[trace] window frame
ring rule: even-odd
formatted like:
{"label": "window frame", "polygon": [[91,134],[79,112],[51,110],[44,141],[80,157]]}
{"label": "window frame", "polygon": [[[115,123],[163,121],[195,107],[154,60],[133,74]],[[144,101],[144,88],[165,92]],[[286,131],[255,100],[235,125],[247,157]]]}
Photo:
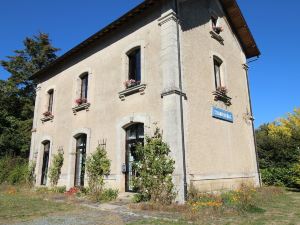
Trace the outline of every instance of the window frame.
{"label": "window frame", "polygon": [[[142,77],[142,53],[141,48],[142,47],[138,46],[131,49],[131,50],[127,52],[128,64],[128,72],[127,76],[128,80],[134,80],[139,83],[141,83]],[[132,74],[133,73],[135,74]]]}
{"label": "window frame", "polygon": [[53,109],[54,95],[54,89],[49,89],[47,93],[48,93],[48,101],[47,112],[50,112],[51,114],[53,113]]}
{"label": "window frame", "polygon": [[[214,55],[213,60],[214,74],[215,88],[216,90],[220,87],[224,86],[223,77],[223,64],[224,64],[222,60],[219,57],[215,56]],[[218,68],[218,72],[217,70],[216,68]]]}
{"label": "window frame", "polygon": [[86,99],[87,101],[88,97],[88,91],[89,81],[88,83],[89,78],[89,74],[90,73],[86,72],[80,75],[80,99]]}

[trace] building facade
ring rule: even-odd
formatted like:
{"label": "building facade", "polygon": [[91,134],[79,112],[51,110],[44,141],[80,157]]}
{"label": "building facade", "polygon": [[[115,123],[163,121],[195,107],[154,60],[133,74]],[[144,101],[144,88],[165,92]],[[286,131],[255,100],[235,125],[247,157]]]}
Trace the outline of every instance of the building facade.
{"label": "building facade", "polygon": [[111,173],[106,179],[106,186],[120,189],[120,192],[132,191],[131,179],[135,174],[130,165],[134,159],[133,154],[135,142],[143,142],[145,135],[151,136],[156,125],[162,129],[164,140],[169,144],[175,164],[174,181],[178,194],[177,201],[183,202],[188,186],[192,184],[202,191],[210,191],[235,188],[247,181],[259,186],[259,176],[256,155],[252,113],[247,72],[247,59],[258,56],[260,53],[235,0],[146,0],[137,7],[75,47],[42,70],[31,77],[38,83],[36,93],[35,112],[33,126],[30,160],[36,161],[36,185],[49,185],[47,172],[51,165],[53,155],[62,150],[64,154],[64,162],[58,185],[66,185],[67,188],[86,185],[88,179],[83,168],[85,160],[100,144],[106,148],[111,164]]}

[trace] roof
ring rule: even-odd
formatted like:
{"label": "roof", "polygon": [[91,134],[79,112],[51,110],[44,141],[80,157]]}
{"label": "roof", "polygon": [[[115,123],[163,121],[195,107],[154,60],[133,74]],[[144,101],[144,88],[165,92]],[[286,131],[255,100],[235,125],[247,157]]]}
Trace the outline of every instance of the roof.
{"label": "roof", "polygon": [[[35,79],[41,75],[56,67],[62,63],[66,60],[71,58],[79,52],[92,44],[104,36],[131,20],[135,17],[139,15],[145,10],[151,7],[160,2],[160,0],[144,0],[143,2],[107,26],[102,29],[79,44],[52,62],[47,66],[34,74],[29,79]],[[237,0],[220,0],[221,3],[229,21],[231,24],[240,42],[245,53],[247,58],[251,58],[260,55],[260,52],[257,46],[249,28],[236,1]]]}

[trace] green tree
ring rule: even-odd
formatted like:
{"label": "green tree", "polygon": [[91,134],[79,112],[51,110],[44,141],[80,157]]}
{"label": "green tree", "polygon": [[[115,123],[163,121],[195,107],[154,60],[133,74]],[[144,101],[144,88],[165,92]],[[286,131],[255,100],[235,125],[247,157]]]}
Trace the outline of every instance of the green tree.
{"label": "green tree", "polygon": [[49,171],[49,177],[51,185],[53,186],[57,185],[61,172],[61,169],[63,165],[64,159],[63,154],[64,153],[59,151],[58,153],[53,156],[52,164]]}
{"label": "green tree", "polygon": [[144,146],[140,144],[136,146],[136,160],[133,164],[133,167],[137,175],[134,179],[134,185],[139,193],[139,200],[144,201],[149,201],[158,202],[164,204],[170,204],[174,200],[175,196],[174,185],[172,181],[172,173],[173,175],[175,161],[169,156],[170,152],[169,146],[162,140],[162,136],[159,129],[157,127],[153,137],[146,137],[146,142]]}
{"label": "green tree", "polygon": [[23,41],[24,49],[14,51],[14,56],[8,56],[6,61],[1,59],[0,64],[10,73],[10,77],[6,80],[0,80],[0,151],[0,157],[6,155],[28,157],[30,142],[33,112],[34,108],[35,83],[29,79],[32,75],[46,66],[57,58],[56,53],[58,49],[52,46],[48,34],[40,33],[32,37],[28,37]]}
{"label": "green tree", "polygon": [[286,118],[282,118],[272,123],[262,125],[256,131],[259,158],[259,162],[262,174],[262,179],[265,184],[272,185],[283,185],[291,187],[298,187],[298,182],[300,178],[299,168],[300,162],[300,109],[296,109],[293,113],[289,113]]}

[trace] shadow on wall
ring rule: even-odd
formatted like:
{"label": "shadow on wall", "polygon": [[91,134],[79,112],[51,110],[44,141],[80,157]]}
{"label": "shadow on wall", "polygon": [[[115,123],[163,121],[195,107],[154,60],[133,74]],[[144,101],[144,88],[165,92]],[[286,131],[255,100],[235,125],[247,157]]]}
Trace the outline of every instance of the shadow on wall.
{"label": "shadow on wall", "polygon": [[76,56],[59,63],[56,67],[52,69],[47,71],[47,73],[40,77],[40,82],[47,80],[59,73],[67,69],[81,61],[100,51],[104,49],[134,32],[147,24],[157,20],[160,18],[161,12],[159,5],[156,5],[137,16],[131,21],[126,23],[113,31],[109,32],[110,33],[104,35],[93,43],[79,52],[75,53]]}
{"label": "shadow on wall", "polygon": [[183,32],[188,31],[203,25],[206,25],[211,26],[210,24],[211,14],[208,9],[213,9],[214,15],[220,17],[221,19],[224,15],[224,14],[220,8],[221,6],[216,0],[210,1],[212,0],[206,0],[202,1],[196,0],[188,0],[190,1],[185,1],[181,2],[179,6],[180,8],[180,17],[181,25]]}

